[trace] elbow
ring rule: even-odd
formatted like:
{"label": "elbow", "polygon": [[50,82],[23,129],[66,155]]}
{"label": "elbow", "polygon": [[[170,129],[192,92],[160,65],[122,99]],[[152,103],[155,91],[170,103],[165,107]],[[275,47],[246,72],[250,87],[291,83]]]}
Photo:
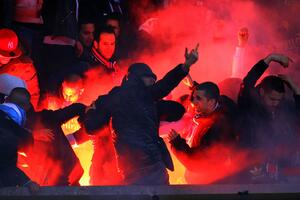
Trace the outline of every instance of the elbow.
{"label": "elbow", "polygon": [[98,127],[96,123],[94,122],[89,121],[85,121],[84,126],[87,134],[90,135],[94,135],[96,130],[98,129]]}

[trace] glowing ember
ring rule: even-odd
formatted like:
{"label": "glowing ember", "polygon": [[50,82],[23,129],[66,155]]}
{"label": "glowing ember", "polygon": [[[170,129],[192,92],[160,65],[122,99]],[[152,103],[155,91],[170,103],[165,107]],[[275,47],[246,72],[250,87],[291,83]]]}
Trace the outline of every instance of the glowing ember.
{"label": "glowing ember", "polygon": [[30,166],[26,164],[21,164],[23,165],[19,165],[23,168],[28,168]]}
{"label": "glowing ember", "polygon": [[27,157],[27,156],[25,152],[18,152],[19,157],[20,156]]}

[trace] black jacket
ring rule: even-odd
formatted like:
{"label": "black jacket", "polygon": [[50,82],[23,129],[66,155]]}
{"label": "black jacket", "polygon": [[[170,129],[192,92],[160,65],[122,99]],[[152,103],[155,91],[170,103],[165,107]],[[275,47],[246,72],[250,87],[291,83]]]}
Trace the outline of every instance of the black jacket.
{"label": "black jacket", "polygon": [[222,96],[219,101],[219,105],[214,112],[207,116],[195,116],[193,120],[199,120],[199,126],[206,123],[201,123],[201,118],[205,120],[205,121],[210,120],[211,122],[207,123],[207,128],[201,129],[203,130],[207,129],[202,137],[197,137],[197,133],[195,136],[197,140],[198,144],[191,147],[187,144],[186,140],[178,136],[174,140],[170,141],[172,149],[176,156],[186,168],[197,171],[197,166],[191,160],[195,159],[196,163],[197,158],[201,158],[206,150],[216,144],[229,145],[235,145],[236,141],[236,135],[235,122],[237,115],[237,111],[236,104],[232,100],[225,96]]}
{"label": "black jacket", "polygon": [[168,73],[164,78],[160,80],[152,86],[146,87],[139,77],[131,77],[124,81],[120,87],[115,87],[108,95],[100,96],[95,103],[97,109],[88,111],[85,121],[85,125],[89,133],[93,135],[93,131],[101,128],[108,124],[111,119],[112,124],[114,145],[117,153],[118,163],[125,176],[142,169],[146,168],[158,162],[165,162],[168,168],[173,170],[173,165],[168,151],[163,141],[158,135],[159,121],[156,104],[158,100],[169,94],[180,82],[188,73],[183,71],[181,64]]}
{"label": "black jacket", "polygon": [[4,112],[0,110],[0,187],[17,186],[21,186],[30,180],[17,166],[17,154],[18,150],[22,149],[27,146],[33,144],[32,135],[28,131],[21,127],[16,123]]}
{"label": "black jacket", "polygon": [[[57,174],[58,177],[55,185],[67,185],[73,183],[68,183],[68,177],[77,163],[80,165],[80,163],[72,148],[62,130],[61,125],[76,116],[84,114],[85,106],[82,104],[77,103],[55,111],[49,110],[44,110],[37,112],[33,112],[28,114],[27,126],[34,131],[45,129],[50,129],[54,135],[54,140],[48,143],[36,141],[35,144],[35,148],[43,149],[46,152],[41,152],[37,149],[36,154],[41,153],[45,155],[52,161],[54,161],[55,166],[63,172],[62,174]],[[47,167],[45,162],[45,174],[47,171]],[[56,171],[50,172],[51,173],[57,173]]]}
{"label": "black jacket", "polygon": [[268,65],[262,60],[255,64],[243,80],[238,99],[238,103],[240,114],[239,122],[240,126],[239,130],[241,134],[240,137],[241,145],[245,147],[265,148],[269,147],[270,152],[273,147],[280,144],[292,144],[296,135],[297,119],[299,119],[300,107],[300,95],[294,95],[294,102],[283,100],[275,112],[274,116],[267,112],[263,105],[262,99],[259,95],[259,91],[260,85],[255,87],[256,83],[268,67]]}

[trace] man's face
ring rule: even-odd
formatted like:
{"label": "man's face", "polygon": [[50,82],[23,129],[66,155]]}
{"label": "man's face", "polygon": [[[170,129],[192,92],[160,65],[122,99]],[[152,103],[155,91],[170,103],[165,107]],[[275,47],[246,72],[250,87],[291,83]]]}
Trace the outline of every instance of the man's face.
{"label": "man's face", "polygon": [[284,93],[281,93],[274,90],[272,90],[268,92],[265,92],[261,87],[260,92],[260,94],[263,100],[263,102],[265,106],[268,111],[274,112],[280,103],[284,96]]}
{"label": "man's face", "polygon": [[110,60],[113,55],[115,51],[115,35],[112,33],[103,33],[99,35],[98,49],[99,53],[107,60]]}
{"label": "man's face", "polygon": [[213,109],[215,105],[216,101],[213,99],[208,99],[205,95],[205,91],[203,90],[196,90],[193,94],[193,99],[192,103],[197,114],[198,113],[207,114],[211,112]]}
{"label": "man's face", "polygon": [[8,64],[10,62],[11,58],[7,57],[5,57],[0,54],[0,66],[3,65]]}
{"label": "man's face", "polygon": [[106,24],[107,26],[111,26],[113,29],[117,38],[119,37],[120,33],[120,25],[118,20],[114,19],[109,19],[106,21]]}
{"label": "man's face", "polygon": [[94,34],[95,28],[94,24],[90,23],[86,24],[82,24],[81,27],[79,35],[79,38],[82,44],[86,47],[90,47],[92,44],[94,40]]}
{"label": "man's face", "polygon": [[152,77],[150,76],[145,76],[141,78],[143,79],[142,80],[147,87],[150,86],[154,85],[156,80]]}
{"label": "man's face", "polygon": [[78,86],[76,85],[71,86],[63,83],[62,87],[62,91],[63,97],[65,101],[73,103],[77,102],[81,95],[83,91],[83,89],[79,84]]}

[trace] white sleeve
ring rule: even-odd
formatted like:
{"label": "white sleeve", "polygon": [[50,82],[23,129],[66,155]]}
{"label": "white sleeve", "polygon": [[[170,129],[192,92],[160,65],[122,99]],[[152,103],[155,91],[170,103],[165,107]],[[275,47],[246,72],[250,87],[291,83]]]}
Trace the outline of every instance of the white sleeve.
{"label": "white sleeve", "polygon": [[245,51],[246,51],[245,48],[240,47],[236,47],[236,49],[233,57],[232,68],[232,72],[231,77],[238,78],[243,78],[244,75],[243,70],[244,72],[244,67]]}

